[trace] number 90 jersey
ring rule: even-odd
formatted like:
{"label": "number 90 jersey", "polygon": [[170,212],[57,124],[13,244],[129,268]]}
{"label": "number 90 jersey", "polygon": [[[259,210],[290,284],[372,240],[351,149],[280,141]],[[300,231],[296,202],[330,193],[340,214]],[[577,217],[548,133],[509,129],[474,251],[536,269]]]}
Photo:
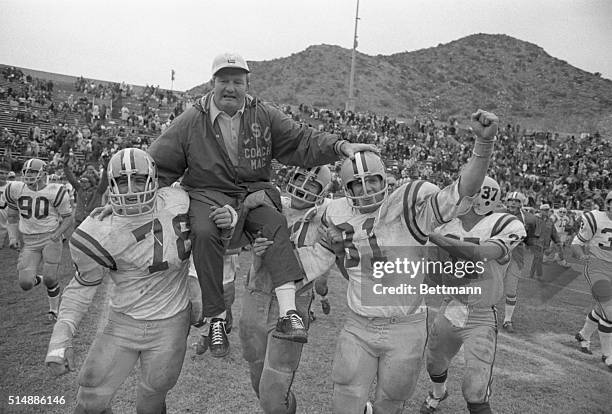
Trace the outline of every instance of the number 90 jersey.
{"label": "number 90 jersey", "polygon": [[179,188],[166,187],[158,191],[154,213],[137,216],[125,217],[110,215],[102,221],[89,217],[75,230],[70,242],[72,258],[77,268],[75,279],[80,285],[93,286],[100,284],[105,274],[109,271],[114,284],[110,305],[114,310],[140,320],[163,319],[171,317],[187,307],[189,300],[187,280],[191,248],[188,219],[189,198],[186,192]]}
{"label": "number 90 jersey", "polygon": [[5,192],[5,197],[9,208],[19,211],[20,215],[19,224],[19,229],[22,234],[34,234],[51,232],[57,229],[62,217],[70,216],[72,212],[68,193],[64,185],[56,183],[47,184],[45,187],[37,191],[31,190],[25,183],[16,181],[8,183]]}

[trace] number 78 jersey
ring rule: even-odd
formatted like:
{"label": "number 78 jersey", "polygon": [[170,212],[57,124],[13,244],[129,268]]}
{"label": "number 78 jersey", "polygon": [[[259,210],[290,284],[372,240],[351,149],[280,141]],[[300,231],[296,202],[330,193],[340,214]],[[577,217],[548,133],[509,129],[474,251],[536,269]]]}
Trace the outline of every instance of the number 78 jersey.
{"label": "number 78 jersey", "polygon": [[191,247],[188,220],[189,197],[182,189],[170,188],[162,188],[158,192],[154,213],[130,217],[110,216],[101,221],[88,217],[75,231],[70,242],[72,258],[77,268],[75,281],[84,286],[95,286],[100,284],[105,274],[109,272],[114,283],[110,306],[115,310],[139,320],[164,319],[172,316],[187,307],[189,299],[187,285],[187,279]]}

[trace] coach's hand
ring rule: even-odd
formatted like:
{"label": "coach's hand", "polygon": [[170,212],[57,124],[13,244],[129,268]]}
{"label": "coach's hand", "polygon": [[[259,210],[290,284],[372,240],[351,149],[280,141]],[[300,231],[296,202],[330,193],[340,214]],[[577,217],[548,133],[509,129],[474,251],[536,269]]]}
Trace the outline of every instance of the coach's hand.
{"label": "coach's hand", "polygon": [[101,221],[106,217],[112,215],[112,207],[109,203],[104,206],[98,207],[93,210],[92,211],[89,216],[93,218],[96,218]]}
{"label": "coach's hand", "polygon": [[58,377],[67,373],[74,370],[75,366],[73,346],[69,346],[69,347],[57,349],[50,352],[47,356],[45,361],[48,368],[50,372],[54,377]]}
{"label": "coach's hand", "polygon": [[340,153],[349,158],[354,159],[356,152],[369,151],[373,152],[380,155],[380,150],[376,146],[371,144],[355,143],[351,143],[348,141],[343,141],[339,149]]}
{"label": "coach's hand", "polygon": [[479,109],[471,115],[472,124],[472,128],[475,133],[480,137],[486,141],[493,140],[498,130],[499,119],[495,114]]}
{"label": "coach's hand", "polygon": [[235,210],[229,205],[226,205],[222,207],[212,207],[211,205],[210,211],[209,218],[211,218],[215,224],[219,229],[227,229],[231,228],[235,226],[238,220],[238,216]]}
{"label": "coach's hand", "polygon": [[264,237],[260,236],[256,238],[255,239],[252,244],[253,250],[256,256],[261,257],[266,251],[268,247],[269,246],[273,244],[273,240],[269,240]]}

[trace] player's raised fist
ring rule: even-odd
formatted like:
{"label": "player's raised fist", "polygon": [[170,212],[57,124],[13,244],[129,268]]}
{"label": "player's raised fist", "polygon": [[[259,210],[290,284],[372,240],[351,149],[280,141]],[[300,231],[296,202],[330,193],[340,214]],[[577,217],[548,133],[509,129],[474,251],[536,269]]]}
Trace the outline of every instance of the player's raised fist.
{"label": "player's raised fist", "polygon": [[474,132],[482,138],[486,140],[493,140],[496,133],[497,133],[499,121],[498,117],[493,113],[478,109],[479,110],[471,115],[472,125]]}
{"label": "player's raised fist", "polygon": [[73,349],[71,346],[60,350],[58,350],[58,356],[47,356],[47,366],[50,372],[54,377],[58,377],[67,373],[70,371],[74,370],[74,364],[75,366]]}

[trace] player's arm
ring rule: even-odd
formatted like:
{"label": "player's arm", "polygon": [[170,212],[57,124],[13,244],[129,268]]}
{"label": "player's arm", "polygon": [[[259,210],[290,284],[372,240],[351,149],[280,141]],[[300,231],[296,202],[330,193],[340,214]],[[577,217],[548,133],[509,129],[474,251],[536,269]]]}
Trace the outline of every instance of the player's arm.
{"label": "player's arm", "polygon": [[78,228],[71,239],[70,247],[73,261],[77,269],[73,278],[63,292],[58,318],[51,337],[45,362],[54,376],[61,375],[74,368],[71,360],[72,347],[72,340],[80,322],[87,311],[95,295],[97,288],[101,283],[109,268],[114,267],[114,260],[93,238]]}
{"label": "player's arm", "polygon": [[451,255],[455,257],[473,261],[494,260],[502,259],[506,253],[503,246],[488,240],[479,245],[443,235],[442,233],[434,232],[429,235],[429,241],[430,241],[446,251]]}
{"label": "player's arm", "polygon": [[7,229],[9,236],[9,246],[12,248],[20,248],[20,234],[18,226],[19,222],[19,211],[16,203],[14,199],[11,195],[11,189],[12,187],[10,183],[5,190],[4,196],[6,201],[7,207]]}
{"label": "player's arm", "polygon": [[582,217],[580,229],[572,241],[571,248],[574,256],[584,261],[588,255],[587,244],[594,236],[596,229],[596,223],[594,215],[590,212],[585,212]]}
{"label": "player's arm", "polygon": [[53,233],[51,240],[58,241],[62,236],[62,235],[70,229],[73,223],[72,208],[70,201],[70,197],[68,192],[65,186],[61,186],[54,200],[53,201],[52,206],[57,209],[58,213],[62,219],[59,226]]}

